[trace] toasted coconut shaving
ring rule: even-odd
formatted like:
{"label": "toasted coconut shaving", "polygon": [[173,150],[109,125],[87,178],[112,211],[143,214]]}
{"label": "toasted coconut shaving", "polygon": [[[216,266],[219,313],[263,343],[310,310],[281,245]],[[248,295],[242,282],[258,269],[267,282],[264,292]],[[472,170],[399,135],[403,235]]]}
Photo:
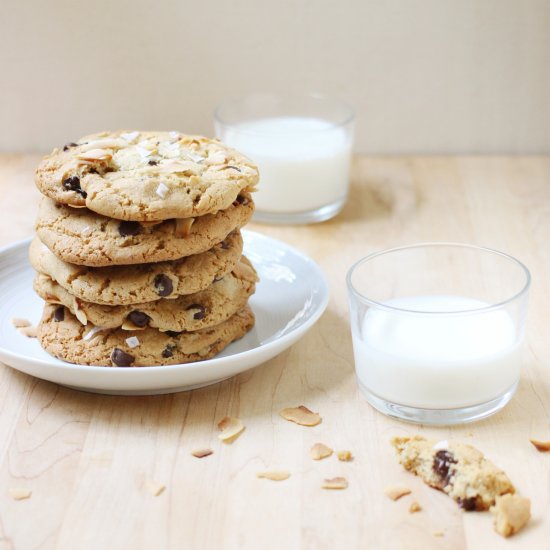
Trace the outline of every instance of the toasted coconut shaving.
{"label": "toasted coconut shaving", "polygon": [[325,479],[323,484],[322,484],[321,488],[325,489],[334,490],[342,490],[348,488],[348,482],[346,478],[342,477],[337,477],[330,479]]}
{"label": "toasted coconut shaving", "polygon": [[149,493],[150,492],[154,497],[158,496],[163,493],[166,488],[164,484],[157,482],[151,479],[147,479],[145,482],[145,487]]}
{"label": "toasted coconut shaving", "polygon": [[530,439],[530,441],[535,447],[538,451],[542,452],[546,452],[550,451],[550,441],[542,441],[538,440]]}
{"label": "toasted coconut shaving", "polygon": [[317,443],[312,446],[310,451],[310,455],[313,460],[320,460],[328,457],[333,454],[333,450],[327,446],[322,443]]}
{"label": "toasted coconut shaving", "polygon": [[144,330],[148,327],[146,326],[140,327],[136,325],[127,319],[123,322],[123,323],[121,327],[123,330],[130,331],[140,331]]}
{"label": "toasted coconut shaving", "polygon": [[28,499],[32,495],[31,491],[25,488],[10,488],[9,491],[10,496],[15,500],[21,500]]}
{"label": "toasted coconut shaving", "polygon": [[416,513],[422,510],[422,508],[420,504],[417,502],[415,501],[411,503],[409,509],[409,513]]}
{"label": "toasted coconut shaving", "polygon": [[204,449],[201,449],[192,451],[191,453],[194,457],[199,458],[203,458],[205,457],[213,454],[213,450],[208,448]]}
{"label": "toasted coconut shaving", "polygon": [[20,318],[13,318],[12,321],[13,326],[17,328],[22,328],[31,326],[31,322],[26,319]]}
{"label": "toasted coconut shaving", "polygon": [[[107,161],[112,158],[112,154],[107,150],[98,148],[94,148],[87,151],[84,151],[75,156],[77,159],[87,161]],[[126,143],[123,144],[126,146]]]}
{"label": "toasted coconut shaving", "polygon": [[258,472],[255,477],[259,478],[268,479],[274,481],[282,481],[287,479],[290,477],[290,473],[287,471],[265,471],[263,472]]}
{"label": "toasted coconut shaving", "polygon": [[[85,144],[79,145],[80,155],[94,150],[115,149],[123,148],[128,146],[128,140],[124,139],[112,138],[107,138],[103,139],[93,140]],[[135,132],[134,138],[138,136],[138,132]],[[123,136],[129,136],[132,134],[123,134]],[[87,158],[89,157],[83,156],[81,158]]]}
{"label": "toasted coconut shaving", "polygon": [[393,485],[385,488],[384,491],[385,495],[389,498],[395,501],[406,495],[410,494],[411,490],[407,487],[400,485]]}
{"label": "toasted coconut shaving", "polygon": [[84,341],[88,341],[90,340],[100,332],[107,329],[98,326],[94,326],[83,336],[82,340]]}
{"label": "toasted coconut shaving", "polygon": [[164,163],[160,163],[156,166],[150,167],[152,171],[158,172],[163,174],[178,173],[183,173],[188,172],[191,174],[198,174],[196,163],[191,161],[171,161]]}
{"label": "toasted coconut shaving", "polygon": [[73,306],[74,314],[80,322],[82,325],[86,326],[88,321],[87,317],[83,310],[81,308],[78,299],[74,299],[73,302]]}
{"label": "toasted coconut shaving", "polygon": [[218,428],[223,432],[217,437],[224,442],[229,443],[233,442],[238,436],[245,428],[243,424],[240,419],[232,417],[224,417],[218,424]]}
{"label": "toasted coconut shaving", "polygon": [[27,326],[29,327],[23,327],[18,329],[19,332],[23,335],[29,338],[36,338],[37,336],[37,327],[31,326]]}
{"label": "toasted coconut shaving", "polygon": [[287,408],[280,411],[280,415],[287,420],[304,426],[315,426],[319,424],[322,420],[319,414],[313,412],[305,406],[301,405],[297,407]]}
{"label": "toasted coconut shaving", "polygon": [[185,238],[190,234],[192,225],[195,221],[195,218],[181,218],[175,220],[176,224],[175,225],[174,236],[178,238]]}
{"label": "toasted coconut shaving", "polygon": [[337,452],[337,454],[338,460],[346,462],[353,460],[353,456],[350,450],[342,450]]}

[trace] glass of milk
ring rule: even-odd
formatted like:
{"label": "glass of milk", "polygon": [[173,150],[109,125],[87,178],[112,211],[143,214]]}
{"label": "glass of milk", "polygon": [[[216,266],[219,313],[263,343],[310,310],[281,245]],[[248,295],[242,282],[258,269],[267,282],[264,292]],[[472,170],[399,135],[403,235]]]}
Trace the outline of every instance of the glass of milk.
{"label": "glass of milk", "polygon": [[312,223],[327,220],[340,212],[346,201],[348,193],[354,122],[354,114],[351,108],[342,101],[322,95],[302,94],[288,95],[266,94],[254,94],[225,102],[216,109],[214,119],[216,135],[221,141],[245,154],[259,166],[260,182],[254,197],[256,206],[255,221],[271,223]]}
{"label": "glass of milk", "polygon": [[481,419],[498,411],[510,400],[516,390],[520,376],[521,351],[527,308],[530,277],[528,269],[514,257],[491,249],[456,243],[428,243],[402,247],[372,254],[356,262],[347,274],[347,283],[356,374],[360,390],[370,404],[385,414],[407,421],[426,424],[458,424]]}

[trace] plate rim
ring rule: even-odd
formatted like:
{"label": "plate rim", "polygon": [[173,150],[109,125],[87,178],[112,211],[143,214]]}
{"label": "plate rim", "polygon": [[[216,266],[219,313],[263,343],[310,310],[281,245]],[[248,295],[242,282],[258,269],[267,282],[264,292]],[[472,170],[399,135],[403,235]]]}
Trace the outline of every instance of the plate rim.
{"label": "plate rim", "polygon": [[[145,377],[161,368],[163,372],[169,372],[191,370],[198,368],[207,368],[213,364],[222,366],[226,363],[230,363],[237,358],[242,358],[246,361],[249,357],[259,353],[269,352],[272,348],[282,348],[281,351],[292,345],[297,333],[302,336],[318,321],[327,308],[330,298],[330,289],[325,275],[318,263],[309,256],[295,247],[280,240],[255,231],[241,229],[244,238],[248,235],[261,240],[274,242],[293,253],[306,263],[312,266],[317,273],[322,291],[322,298],[309,319],[282,336],[257,347],[222,357],[216,357],[203,361],[198,361],[168,365],[138,367],[125,369],[65,362],[52,356],[51,360],[32,357],[13,352],[0,345],[0,351],[4,356],[17,361],[26,360],[31,361],[38,366],[74,371],[75,365],[81,372],[90,374],[100,372],[106,377],[124,376],[136,378],[136,372],[142,372],[141,376]],[[0,248],[0,257],[24,246],[28,246],[34,237],[33,235]],[[10,367],[19,370],[18,368],[6,363]],[[60,365],[52,361],[61,361]],[[292,341],[287,345],[283,345],[288,341]],[[253,368],[249,366],[245,370]],[[264,362],[260,361],[258,365]]]}

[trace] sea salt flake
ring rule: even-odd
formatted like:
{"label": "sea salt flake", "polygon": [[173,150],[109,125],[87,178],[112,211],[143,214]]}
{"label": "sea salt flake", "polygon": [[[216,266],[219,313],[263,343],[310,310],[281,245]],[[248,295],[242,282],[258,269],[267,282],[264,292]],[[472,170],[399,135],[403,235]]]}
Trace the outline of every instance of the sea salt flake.
{"label": "sea salt flake", "polygon": [[131,348],[134,348],[140,345],[140,341],[139,340],[136,336],[131,336],[133,337],[130,337],[125,340],[127,345]]}
{"label": "sea salt flake", "polygon": [[448,445],[448,440],[442,440],[438,442],[433,446],[434,451],[435,450],[444,450],[448,449],[449,443]]}
{"label": "sea salt flake", "polygon": [[165,198],[166,194],[168,193],[169,189],[165,184],[161,182],[158,186],[156,190],[156,194],[160,197],[163,198]]}
{"label": "sea salt flake", "polygon": [[176,131],[171,131],[170,133],[169,131],[169,136],[174,139],[179,139],[180,137],[180,133]]}

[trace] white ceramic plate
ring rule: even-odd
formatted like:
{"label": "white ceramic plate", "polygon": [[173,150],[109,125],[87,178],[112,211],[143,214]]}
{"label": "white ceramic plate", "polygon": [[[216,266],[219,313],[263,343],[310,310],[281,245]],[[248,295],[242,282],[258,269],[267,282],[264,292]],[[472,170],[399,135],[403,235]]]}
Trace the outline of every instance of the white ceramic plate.
{"label": "white ceramic plate", "polygon": [[253,263],[260,276],[260,282],[250,304],[256,316],[256,326],[245,337],[229,346],[214,359],[193,363],[160,367],[112,368],[73,365],[53,358],[42,349],[36,339],[30,339],[20,334],[12,325],[12,317],[26,318],[35,325],[40,319],[43,303],[33,290],[32,283],[34,272],[27,258],[29,239],[0,250],[0,361],[18,370],[37,377],[71,387],[94,392],[118,394],[152,394],[182,391],[214,383],[256,366],[272,358],[293,344],[318,320],[328,304],[328,287],[322,271],[309,257],[280,241],[249,231],[243,231],[245,253]]}

